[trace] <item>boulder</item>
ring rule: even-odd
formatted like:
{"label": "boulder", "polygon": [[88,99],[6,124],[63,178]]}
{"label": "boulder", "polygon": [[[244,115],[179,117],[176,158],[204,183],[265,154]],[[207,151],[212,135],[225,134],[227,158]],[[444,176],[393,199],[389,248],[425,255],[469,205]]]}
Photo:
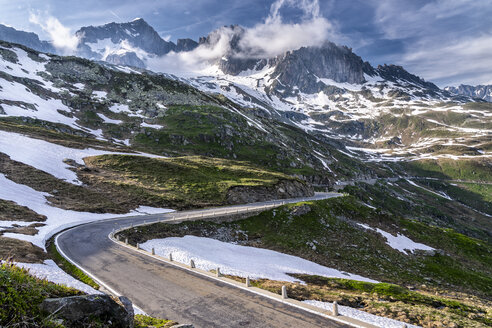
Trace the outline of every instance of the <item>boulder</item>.
{"label": "boulder", "polygon": [[88,295],[59,298],[49,298],[44,300],[40,306],[41,311],[49,313],[55,318],[64,320],[64,326],[69,327],[81,327],[90,322],[96,320],[103,323],[105,327],[111,327],[134,328],[134,314],[131,301],[124,297],[112,298],[110,295],[98,294],[96,295]]}

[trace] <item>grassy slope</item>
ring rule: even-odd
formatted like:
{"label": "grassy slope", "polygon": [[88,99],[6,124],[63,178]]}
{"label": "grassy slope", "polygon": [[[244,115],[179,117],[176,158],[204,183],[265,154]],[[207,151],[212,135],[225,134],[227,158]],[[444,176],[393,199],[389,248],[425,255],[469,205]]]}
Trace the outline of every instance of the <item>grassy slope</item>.
{"label": "grassy slope", "polygon": [[[247,119],[227,109],[215,106],[170,106],[165,114],[156,121],[165,128],[158,130],[147,128],[134,136],[134,146],[149,152],[179,155],[200,155],[242,160],[273,169],[293,173],[313,174],[314,170],[308,166],[291,167],[291,163],[297,161],[291,149],[280,147],[274,138],[278,137],[273,134],[269,136],[255,127],[249,125]],[[306,134],[293,132],[299,140],[307,139]],[[284,137],[285,142],[292,141]]]}
{"label": "grassy slope", "polygon": [[225,204],[227,191],[234,186],[266,187],[275,185],[282,180],[292,180],[293,178],[283,174],[265,170],[245,162],[235,161],[215,158],[197,157],[155,158],[147,158],[135,156],[115,155],[104,155],[84,159],[87,165],[93,173],[84,173],[84,178],[86,182],[99,188],[118,188],[123,190],[140,203],[146,205],[172,206],[182,208]]}
{"label": "grassy slope", "polygon": [[26,207],[18,205],[14,202],[0,199],[0,221],[21,221],[30,222],[37,221],[37,222],[46,220],[46,217],[38,214]]}
{"label": "grassy slope", "polygon": [[[417,220],[429,225],[453,229],[461,233],[490,242],[492,242],[492,225],[489,218],[468,206],[473,206],[487,212],[491,205],[479,194],[465,190],[441,181],[425,180],[414,180],[417,185],[426,189],[412,185],[403,179],[393,183],[380,182],[372,185],[362,183],[355,186],[347,186],[344,190],[364,202],[394,215]],[[449,200],[426,190],[437,192],[443,191],[456,200]],[[461,199],[465,204],[460,203]]]}
{"label": "grassy slope", "polygon": [[411,175],[427,177],[432,177],[449,180],[462,180],[477,181],[492,182],[492,162],[488,159],[462,159],[458,160],[448,159],[431,159],[427,160],[423,160],[400,163],[399,165],[403,167],[407,174]]}
{"label": "grassy slope", "polygon": [[[61,285],[56,284],[31,276],[27,270],[19,268],[8,263],[4,263],[0,265],[0,326],[5,327],[54,327],[61,328],[64,327],[55,321],[57,315],[43,313],[39,310],[39,306],[45,298],[52,298],[65,297],[79,295],[84,295],[80,291]],[[166,328],[175,325],[177,322],[140,315],[135,315],[135,328],[159,327]],[[97,327],[102,328],[112,326],[103,323],[97,318],[88,318],[86,322],[80,327]]]}
{"label": "grassy slope", "polygon": [[77,295],[82,293],[73,289],[50,283],[44,280],[37,279],[29,275],[27,271],[7,264],[1,264],[0,269],[0,325],[22,326],[35,327],[57,327],[53,322],[39,311],[38,306],[45,298],[54,297],[63,297]]}
{"label": "grassy slope", "polygon": [[[457,290],[465,290],[492,297],[492,246],[453,231],[430,226],[373,210],[359,203],[351,196],[306,204],[310,211],[302,215],[295,215],[298,205],[289,205],[275,210],[263,212],[256,216],[230,223],[190,222],[174,225],[160,224],[141,228],[132,232],[125,232],[131,242],[143,242],[148,239],[189,234],[236,241],[247,245],[267,248],[302,257],[327,266],[370,277],[382,281],[403,284],[417,284],[425,283]],[[380,235],[357,226],[355,222],[362,222],[374,227],[379,227],[389,232],[395,232],[398,227],[403,227],[405,234],[414,241],[425,243],[437,249],[444,249],[443,255],[438,253],[432,256],[405,255],[387,245],[384,238]],[[225,237],[217,232],[224,226],[227,232]]]}

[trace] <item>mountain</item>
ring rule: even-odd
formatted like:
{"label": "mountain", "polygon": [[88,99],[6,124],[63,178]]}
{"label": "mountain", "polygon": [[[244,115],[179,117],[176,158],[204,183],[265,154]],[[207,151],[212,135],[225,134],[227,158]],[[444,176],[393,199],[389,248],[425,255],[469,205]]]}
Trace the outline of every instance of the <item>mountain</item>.
{"label": "mountain", "polygon": [[111,63],[139,67],[144,69],[146,60],[150,56],[161,56],[173,51],[189,51],[194,49],[199,44],[190,39],[181,39],[177,41],[177,44],[163,40],[155,30],[143,19],[138,18],[128,23],[111,23],[101,26],[90,26],[81,28],[76,33],[80,41],[78,49],[78,55],[89,59],[98,60],[103,60]]}
{"label": "mountain", "polygon": [[0,40],[3,40],[9,42],[21,44],[38,51],[52,53],[56,53],[56,50],[50,42],[40,40],[37,34],[30,32],[26,32],[17,30],[11,27],[0,24]]}
{"label": "mountain", "polygon": [[[242,26],[234,25],[221,27],[195,42],[189,39],[179,40],[177,44],[164,41],[142,18],[129,23],[119,24],[113,23],[98,27],[82,28],[77,34],[84,35],[81,48],[91,48],[95,57],[115,64],[142,67],[158,72],[162,68],[153,66],[156,61],[148,62],[147,58],[165,55],[170,51],[190,51],[197,48],[213,53],[219,48],[223,51],[222,55],[206,59],[205,68],[194,74],[163,74],[168,77],[190,85],[204,92],[223,95],[242,107],[255,109],[260,115],[284,122],[302,129],[309,133],[341,140],[348,146],[348,153],[354,156],[371,160],[386,158],[412,159],[430,156],[457,156],[480,155],[488,152],[491,146],[490,137],[490,108],[474,103],[473,97],[452,94],[396,65],[383,65],[376,67],[365,61],[348,47],[326,41],[319,45],[294,49],[270,58],[259,49],[251,47],[244,39],[246,31]],[[465,146],[455,143],[456,138],[463,138]],[[157,40],[154,44],[147,40]]]}
{"label": "mountain", "polygon": [[443,88],[453,94],[462,95],[482,99],[489,102],[492,102],[492,85],[478,85],[476,86],[466,85],[462,85],[455,87],[451,86]]}
{"label": "mountain", "polygon": [[[429,157],[488,156],[492,145],[490,140],[491,108],[477,102],[469,95],[455,95],[450,89],[444,90],[396,65],[383,65],[374,67],[348,48],[326,41],[318,45],[290,50],[269,59],[260,49],[251,46],[244,40],[246,29],[237,25],[225,26],[196,41],[189,39],[179,39],[176,43],[165,41],[144,19],[137,19],[127,23],[111,23],[101,26],[82,27],[77,33],[80,40],[78,55],[93,60],[101,60],[116,65],[137,67],[160,73],[161,67],[154,66],[160,56],[164,56],[170,52],[190,52],[188,57],[197,55],[191,51],[197,48],[213,53],[221,47],[223,54],[208,58],[201,64],[206,67],[195,73],[175,74],[158,73],[169,79],[173,79],[197,89],[204,93],[228,98],[233,107],[250,109],[258,116],[279,121],[301,129],[310,134],[341,141],[347,147],[346,152],[352,156],[375,161],[383,159],[401,160]],[[223,44],[225,36],[227,44]]]}
{"label": "mountain", "polygon": [[[347,48],[327,41],[319,45],[291,50],[272,58],[255,58],[255,52],[243,44],[244,29],[238,26],[230,26],[219,29],[200,39],[200,47],[214,48],[222,35],[230,35],[229,46],[224,56],[211,61],[208,68],[194,77],[179,77],[180,81],[187,83],[205,92],[210,92],[224,95],[244,107],[257,109],[264,115],[296,126],[312,134],[343,140],[350,154],[371,160],[392,159],[415,159],[425,157],[481,155],[490,151],[491,120],[489,115],[492,108],[475,103],[471,97],[455,96],[444,90],[439,89],[436,85],[408,72],[402,66],[388,65],[373,67]],[[461,138],[465,142],[456,143],[457,138]]]}

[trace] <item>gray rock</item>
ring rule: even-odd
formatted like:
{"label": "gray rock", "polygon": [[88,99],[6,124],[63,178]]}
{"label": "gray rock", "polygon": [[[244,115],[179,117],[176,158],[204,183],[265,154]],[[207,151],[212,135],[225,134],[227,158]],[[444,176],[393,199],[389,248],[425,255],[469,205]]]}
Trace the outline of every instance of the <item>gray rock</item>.
{"label": "gray rock", "polygon": [[109,55],[106,57],[106,61],[112,64],[119,65],[133,66],[134,67],[145,68],[145,63],[137,56],[135,52],[127,52],[123,54],[113,54]]}
{"label": "gray rock", "polygon": [[176,49],[177,52],[187,51],[191,51],[198,47],[198,43],[195,41],[191,39],[187,38],[188,39],[179,39],[177,40]]}
{"label": "gray rock", "polygon": [[292,209],[291,214],[295,216],[300,216],[308,213],[311,211],[311,207],[305,204],[301,206],[298,206]]}
{"label": "gray rock", "polygon": [[379,75],[386,80],[391,81],[397,83],[401,80],[409,82],[415,85],[418,85],[429,89],[435,91],[440,89],[434,84],[430,82],[427,82],[421,78],[406,71],[403,67],[395,65],[384,65],[379,65],[376,70]]}
{"label": "gray rock", "polygon": [[77,327],[83,325],[89,318],[98,320],[106,323],[111,327],[134,328],[133,309],[131,303],[127,298],[121,297],[114,299],[107,295],[84,295],[82,296],[76,296],[60,298],[50,298],[46,299],[41,303],[40,308],[42,311],[52,314],[54,318],[59,318],[64,320],[64,325],[68,327]]}
{"label": "gray rock", "polygon": [[295,180],[282,180],[274,186],[268,187],[259,187],[243,186],[233,187],[228,190],[226,197],[228,204],[239,204],[264,201],[278,199],[283,199],[308,196],[314,195],[314,191],[312,187],[303,182]]}

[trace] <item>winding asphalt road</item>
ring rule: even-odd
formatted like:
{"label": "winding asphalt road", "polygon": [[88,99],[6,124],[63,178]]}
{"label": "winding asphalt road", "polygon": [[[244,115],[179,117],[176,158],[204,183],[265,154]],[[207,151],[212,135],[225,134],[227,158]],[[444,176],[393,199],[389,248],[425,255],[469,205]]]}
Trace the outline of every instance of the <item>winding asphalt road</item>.
{"label": "winding asphalt road", "polygon": [[[110,219],[82,225],[68,230],[57,236],[56,241],[59,251],[76,264],[94,276],[114,293],[127,296],[136,305],[150,315],[171,319],[183,323],[191,323],[196,327],[346,327],[348,326],[319,315],[237,288],[225,283],[163,262],[151,257],[146,256],[111,241],[108,236],[114,229],[127,226],[166,220],[189,220],[202,216],[219,216],[226,211],[236,211],[240,212],[256,210],[262,206],[280,206],[278,201],[259,203],[202,210]],[[323,199],[340,196],[335,193],[320,193],[313,197],[298,199],[283,200],[284,203]]]}

